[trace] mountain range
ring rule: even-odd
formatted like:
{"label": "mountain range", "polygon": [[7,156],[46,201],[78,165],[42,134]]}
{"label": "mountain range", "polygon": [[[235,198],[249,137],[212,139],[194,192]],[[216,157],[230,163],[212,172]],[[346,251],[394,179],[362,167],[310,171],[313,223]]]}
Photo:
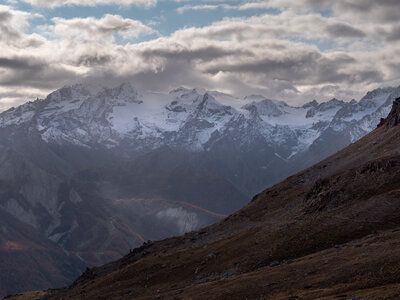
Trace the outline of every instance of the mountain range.
{"label": "mountain range", "polygon": [[[94,266],[117,259],[132,249],[148,242],[193,231],[218,221],[246,205],[253,196],[264,189],[338,151],[367,134],[390,112],[394,100],[400,96],[400,87],[378,89],[368,93],[359,101],[346,102],[335,99],[322,103],[314,101],[298,107],[256,95],[240,98],[214,91],[180,88],[165,94],[138,90],[129,84],[107,87],[78,84],[57,90],[46,97],[0,113],[0,212],[1,216],[0,247],[1,272],[0,294],[5,294],[64,285],[77,277],[86,266]],[[29,272],[24,271],[25,265],[32,265]],[[298,205],[286,199],[287,205]]]}
{"label": "mountain range", "polygon": [[278,299],[398,299],[400,294],[399,274],[400,260],[400,205],[399,201],[400,167],[399,145],[400,141],[400,98],[395,101],[388,117],[379,123],[379,127],[358,141],[317,164],[288,178],[258,194],[247,206],[214,225],[176,237],[147,243],[133,250],[121,259],[99,267],[89,268],[71,285],[63,289],[29,293],[12,299],[18,300],[31,298],[40,299]]}

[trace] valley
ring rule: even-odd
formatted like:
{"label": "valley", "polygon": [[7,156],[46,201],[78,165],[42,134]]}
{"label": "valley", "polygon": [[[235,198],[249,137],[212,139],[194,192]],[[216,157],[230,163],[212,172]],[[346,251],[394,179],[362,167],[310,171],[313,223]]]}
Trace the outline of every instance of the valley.
{"label": "valley", "polygon": [[[44,275],[40,286],[26,276],[26,286],[20,289],[18,281],[21,275],[18,271],[2,289],[4,293],[65,285],[73,280],[87,267],[93,267],[118,259],[129,251],[148,241],[155,241],[197,230],[217,222],[248,204],[253,195],[355,141],[379,123],[380,118],[388,114],[394,98],[400,94],[400,88],[387,88],[370,92],[360,101],[345,102],[334,99],[325,103],[311,102],[301,107],[292,107],[283,102],[266,99],[260,96],[251,96],[240,99],[226,94],[198,89],[176,89],[167,94],[157,94],[139,91],[126,83],[113,88],[78,85],[65,87],[50,94],[47,98],[28,103],[0,114],[0,209],[9,219],[15,219],[19,226],[11,228],[9,223],[3,225],[4,229],[24,232],[26,226],[35,233],[31,242],[40,243],[47,240],[64,255],[70,269],[68,274],[54,262],[52,266],[64,273],[55,282],[50,274]],[[23,243],[16,238],[5,238],[4,245]],[[319,209],[318,201],[309,210]],[[24,248],[19,252],[28,255],[29,251]],[[2,257],[8,257],[6,245]]]}

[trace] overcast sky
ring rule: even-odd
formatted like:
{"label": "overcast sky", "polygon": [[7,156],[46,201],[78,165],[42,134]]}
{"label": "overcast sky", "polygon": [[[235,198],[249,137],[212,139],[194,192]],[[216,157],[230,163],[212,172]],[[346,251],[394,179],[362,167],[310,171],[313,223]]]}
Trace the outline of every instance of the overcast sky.
{"label": "overcast sky", "polygon": [[38,97],[43,97],[50,92],[65,85],[89,81],[109,84],[128,81],[139,88],[157,91],[168,91],[179,86],[198,87],[226,92],[239,96],[251,94],[261,94],[269,98],[283,100],[291,104],[301,104],[314,99],[324,101],[334,97],[346,100],[359,99],[366,91],[379,87],[400,85],[400,0],[251,0],[200,0],[0,0],[0,110],[13,106]]}

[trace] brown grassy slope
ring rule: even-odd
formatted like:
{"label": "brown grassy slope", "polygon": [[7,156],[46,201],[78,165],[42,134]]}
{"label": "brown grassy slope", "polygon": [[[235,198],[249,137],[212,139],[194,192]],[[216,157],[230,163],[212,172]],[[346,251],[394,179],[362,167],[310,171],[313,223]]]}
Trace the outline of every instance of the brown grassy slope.
{"label": "brown grassy slope", "polygon": [[145,245],[118,261],[86,272],[68,289],[50,292],[47,297],[53,299],[158,299],[287,299],[291,296],[302,296],[303,300],[344,296],[338,299],[354,296],[378,299],[399,299],[400,267],[400,234],[392,231],[400,226],[400,127],[381,126],[364,138],[313,167],[291,177],[256,196],[249,205],[222,221],[201,231]]}

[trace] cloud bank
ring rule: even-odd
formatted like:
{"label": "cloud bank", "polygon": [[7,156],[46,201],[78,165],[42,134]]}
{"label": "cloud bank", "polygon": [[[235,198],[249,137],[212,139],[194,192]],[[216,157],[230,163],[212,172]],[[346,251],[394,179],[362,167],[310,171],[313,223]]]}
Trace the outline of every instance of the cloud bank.
{"label": "cloud bank", "polygon": [[[392,0],[375,1],[369,0],[318,1],[312,0],[273,0],[267,1],[204,1],[196,9],[248,9],[264,7],[274,9],[275,13],[259,10],[254,16],[225,18],[202,27],[185,27],[163,37],[154,28],[140,21],[113,14],[105,14],[101,17],[69,18],[53,17],[44,25],[29,29],[32,20],[43,16],[20,10],[4,5],[0,7],[0,90],[0,110],[30,98],[43,95],[66,84],[84,81],[107,83],[130,81],[139,88],[161,91],[167,91],[179,86],[195,86],[218,90],[241,96],[258,93],[268,97],[287,101],[292,104],[301,104],[312,99],[325,100],[335,97],[346,99],[358,98],[367,91],[380,86],[400,84],[400,21],[395,12],[400,11],[400,2]],[[79,5],[79,0],[52,1],[40,0],[23,0],[34,5]],[[92,2],[97,4],[144,5],[139,1],[114,1],[100,0]],[[193,2],[179,1],[182,14],[186,14]],[[145,1],[150,5],[157,5],[156,1]],[[147,36],[146,41],[137,40]]]}

